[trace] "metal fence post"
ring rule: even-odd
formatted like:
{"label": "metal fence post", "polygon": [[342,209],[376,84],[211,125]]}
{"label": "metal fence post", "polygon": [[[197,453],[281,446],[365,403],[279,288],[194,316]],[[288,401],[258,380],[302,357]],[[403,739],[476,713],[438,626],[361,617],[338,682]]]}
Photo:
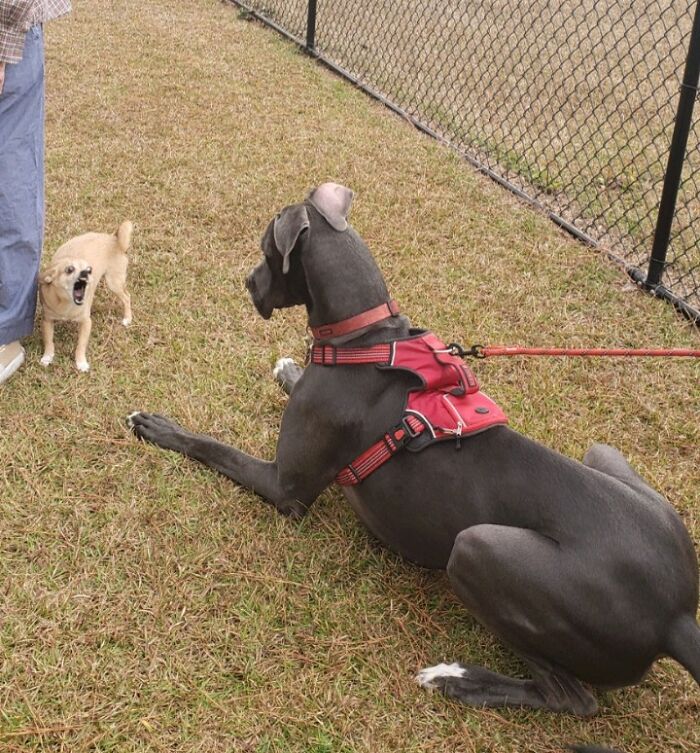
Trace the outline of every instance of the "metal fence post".
{"label": "metal fence post", "polygon": [[700,0],[698,0],[696,7],[674,128],[657,220],[647,277],[645,284],[651,287],[660,284],[666,262],[666,256],[669,244],[677,197],[681,181],[689,132],[692,120],[693,111],[698,89],[698,81],[700,73]]}
{"label": "metal fence post", "polygon": [[306,44],[306,48],[312,51],[315,47],[316,21],[316,14],[317,0],[309,0],[308,3],[307,29]]}

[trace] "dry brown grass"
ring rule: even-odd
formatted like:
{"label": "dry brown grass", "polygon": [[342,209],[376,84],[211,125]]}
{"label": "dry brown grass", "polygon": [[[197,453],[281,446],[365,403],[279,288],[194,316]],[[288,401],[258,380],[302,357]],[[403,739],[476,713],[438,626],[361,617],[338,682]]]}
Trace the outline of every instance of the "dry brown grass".
{"label": "dry brown grass", "polygon": [[[121,329],[117,305],[102,294],[95,303],[90,375],[79,375],[70,365],[74,331],[58,332],[56,365],[42,369],[38,334],[28,341],[28,366],[2,390],[0,459],[0,589],[0,751],[35,751],[380,752],[551,753],[570,740],[609,741],[632,753],[690,752],[700,745],[698,689],[677,664],[661,661],[640,687],[601,696],[601,714],[588,722],[536,712],[472,710],[423,693],[411,680],[416,668],[441,660],[471,660],[516,673],[523,668],[461,608],[442,575],[418,570],[378,547],[356,521],[334,488],[327,491],[301,526],[284,521],[252,494],[174,454],[138,444],[127,434],[122,417],[135,408],[161,410],[189,426],[270,457],[285,400],[270,380],[270,368],[279,355],[303,356],[304,314],[289,310],[266,323],[255,316],[241,283],[258,256],[258,238],[273,212],[329,177],[348,184],[358,192],[352,221],[373,248],[394,294],[414,322],[463,342],[698,346],[698,335],[667,306],[628,290],[620,273],[435,144],[225,5],[210,1],[85,0],[70,19],[48,26],[48,251],[78,231],[111,229],[126,216],[137,224],[130,280],[136,318],[130,331]],[[614,443],[671,500],[700,542],[698,364],[685,361],[495,361],[478,364],[478,375],[509,412],[513,426],[577,458],[593,440]]]}

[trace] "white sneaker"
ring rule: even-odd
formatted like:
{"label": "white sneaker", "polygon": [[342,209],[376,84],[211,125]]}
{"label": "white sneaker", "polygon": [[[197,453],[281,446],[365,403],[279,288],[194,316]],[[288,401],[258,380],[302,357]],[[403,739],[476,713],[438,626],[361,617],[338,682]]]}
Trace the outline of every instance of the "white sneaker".
{"label": "white sneaker", "polygon": [[25,359],[25,351],[18,341],[4,345],[0,345],[0,384],[8,380],[23,363]]}

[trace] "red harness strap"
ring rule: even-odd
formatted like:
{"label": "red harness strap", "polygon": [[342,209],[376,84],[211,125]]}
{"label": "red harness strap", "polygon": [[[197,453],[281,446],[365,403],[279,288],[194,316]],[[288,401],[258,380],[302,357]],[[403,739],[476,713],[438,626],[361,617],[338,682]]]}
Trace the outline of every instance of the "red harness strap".
{"label": "red harness strap", "polygon": [[365,348],[339,347],[331,345],[313,345],[310,351],[309,362],[320,365],[328,366],[362,364],[372,364],[391,365],[393,357],[393,343],[385,343]]}
{"label": "red harness strap", "polygon": [[422,332],[409,338],[364,348],[324,345],[313,345],[309,355],[309,363],[326,366],[368,364],[411,371],[420,378],[423,386],[408,393],[407,403],[401,422],[387,432],[337,475],[336,482],[341,485],[356,485],[387,461],[398,451],[407,445],[409,450],[418,450],[437,441],[449,439],[460,441],[462,437],[480,432],[499,424],[507,424],[507,419],[500,407],[481,391],[475,375],[460,359],[450,353],[449,348],[431,333]]}
{"label": "red harness strap", "polygon": [[356,485],[387,461],[411,439],[416,437],[427,428],[420,419],[412,415],[406,415],[404,421],[389,431],[378,441],[337,474],[335,481],[340,485]]}

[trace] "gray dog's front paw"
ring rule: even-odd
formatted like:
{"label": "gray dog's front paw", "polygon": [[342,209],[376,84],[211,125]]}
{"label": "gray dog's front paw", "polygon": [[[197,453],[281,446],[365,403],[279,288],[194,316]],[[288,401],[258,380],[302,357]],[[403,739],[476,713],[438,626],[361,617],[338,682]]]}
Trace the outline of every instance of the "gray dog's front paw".
{"label": "gray dog's front paw", "polygon": [[180,452],[185,452],[189,434],[177,424],[158,414],[151,414],[137,411],[130,414],[126,420],[128,426],[139,439],[152,443],[164,448]]}
{"label": "gray dog's front paw", "polygon": [[273,377],[286,393],[290,394],[294,386],[303,374],[303,368],[298,365],[292,358],[284,357],[278,360],[273,370]]}

